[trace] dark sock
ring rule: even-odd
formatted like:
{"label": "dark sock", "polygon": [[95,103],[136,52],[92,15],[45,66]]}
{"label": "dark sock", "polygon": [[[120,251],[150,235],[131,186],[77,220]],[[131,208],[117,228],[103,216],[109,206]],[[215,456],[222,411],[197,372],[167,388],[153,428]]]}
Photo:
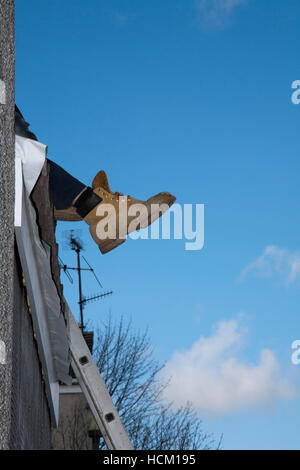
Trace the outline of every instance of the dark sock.
{"label": "dark sock", "polygon": [[76,212],[83,218],[97,205],[103,200],[96,194],[95,193],[92,188],[88,187],[87,187],[78,198],[74,204],[73,204],[76,209]]}

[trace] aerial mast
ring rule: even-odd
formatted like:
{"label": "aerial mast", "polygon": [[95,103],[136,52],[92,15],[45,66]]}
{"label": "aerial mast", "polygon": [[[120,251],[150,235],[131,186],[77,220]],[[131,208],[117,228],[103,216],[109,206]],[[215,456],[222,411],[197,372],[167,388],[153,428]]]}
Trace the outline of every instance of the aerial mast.
{"label": "aerial mast", "polygon": [[[74,236],[74,232],[75,231],[71,230],[68,239],[68,244],[71,249],[76,252],[77,262],[77,267],[72,267],[66,266],[59,257],[60,266],[63,270],[67,276],[70,282],[73,283],[73,279],[68,271],[71,270],[76,270],[78,274],[78,300],[80,315],[80,322],[79,326],[83,334],[85,328],[83,310],[86,303],[102,298],[113,293],[110,290],[103,293],[87,297],[84,296],[82,290],[82,282],[81,271],[91,271],[100,287],[103,288],[101,283],[95,273],[94,270],[83,255],[80,254],[83,249],[83,245],[79,238]],[[87,268],[81,266],[81,255],[87,266]]]}

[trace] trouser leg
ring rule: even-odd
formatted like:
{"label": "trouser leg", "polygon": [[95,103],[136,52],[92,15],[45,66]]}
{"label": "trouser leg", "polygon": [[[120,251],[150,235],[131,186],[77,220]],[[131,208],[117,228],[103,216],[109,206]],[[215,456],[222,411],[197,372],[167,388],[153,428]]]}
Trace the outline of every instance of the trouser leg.
{"label": "trouser leg", "polygon": [[70,206],[74,200],[87,186],[71,175],[56,163],[48,159],[50,167],[49,186],[50,184],[50,196],[52,201],[54,205],[57,210],[61,210],[66,208]]}

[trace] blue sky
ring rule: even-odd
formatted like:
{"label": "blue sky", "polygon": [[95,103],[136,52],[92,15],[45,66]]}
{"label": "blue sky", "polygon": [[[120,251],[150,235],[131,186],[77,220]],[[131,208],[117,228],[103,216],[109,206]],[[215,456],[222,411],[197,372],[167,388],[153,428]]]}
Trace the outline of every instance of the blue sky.
{"label": "blue sky", "polygon": [[[57,242],[63,241],[64,231],[70,228],[78,229],[85,244],[85,256],[95,269],[105,288],[114,290],[113,295],[86,308],[85,315],[95,328],[110,311],[114,318],[131,318],[135,329],[148,329],[158,359],[167,362],[167,371],[181,380],[180,394],[175,380],[167,398],[179,403],[193,398],[207,431],[224,434],[223,449],[299,449],[300,393],[300,366],[291,364],[292,342],[300,338],[299,301],[300,286],[299,139],[300,107],[291,103],[292,82],[300,78],[299,49],[300,3],[296,0],[210,0],[154,0],[150,2],[133,0],[42,0],[16,1],[16,101],[40,141],[48,145],[50,157],[88,185],[98,171],[105,168],[113,189],[143,199],[162,191],[171,191],[180,204],[205,204],[205,245],[201,251],[185,251],[184,240],[130,240],[109,254],[101,255],[91,238],[85,223],[58,223]],[[76,288],[65,281],[65,295],[77,316]],[[84,294],[97,294],[98,288],[89,274],[85,274]],[[66,263],[75,265],[74,253],[61,249],[60,254]]]}

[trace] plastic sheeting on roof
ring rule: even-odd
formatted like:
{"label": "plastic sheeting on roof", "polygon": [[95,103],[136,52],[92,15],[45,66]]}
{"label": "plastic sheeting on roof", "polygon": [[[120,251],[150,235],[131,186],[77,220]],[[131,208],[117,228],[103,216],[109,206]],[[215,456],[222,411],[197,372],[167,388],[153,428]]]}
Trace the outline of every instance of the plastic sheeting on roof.
{"label": "plastic sheeting on roof", "polygon": [[34,249],[35,263],[39,274],[46,314],[47,326],[50,338],[52,359],[55,367],[56,379],[68,385],[73,382],[69,374],[70,361],[69,336],[68,330],[64,316],[61,310],[60,298],[54,281],[52,277],[50,256],[51,252],[50,246],[40,239],[38,225],[36,221],[36,212],[30,199],[29,196],[37,181],[45,162],[46,146],[39,142],[16,135],[15,146],[16,159],[22,160],[22,169],[25,192],[26,204],[27,212],[30,217],[30,222],[32,242]]}

